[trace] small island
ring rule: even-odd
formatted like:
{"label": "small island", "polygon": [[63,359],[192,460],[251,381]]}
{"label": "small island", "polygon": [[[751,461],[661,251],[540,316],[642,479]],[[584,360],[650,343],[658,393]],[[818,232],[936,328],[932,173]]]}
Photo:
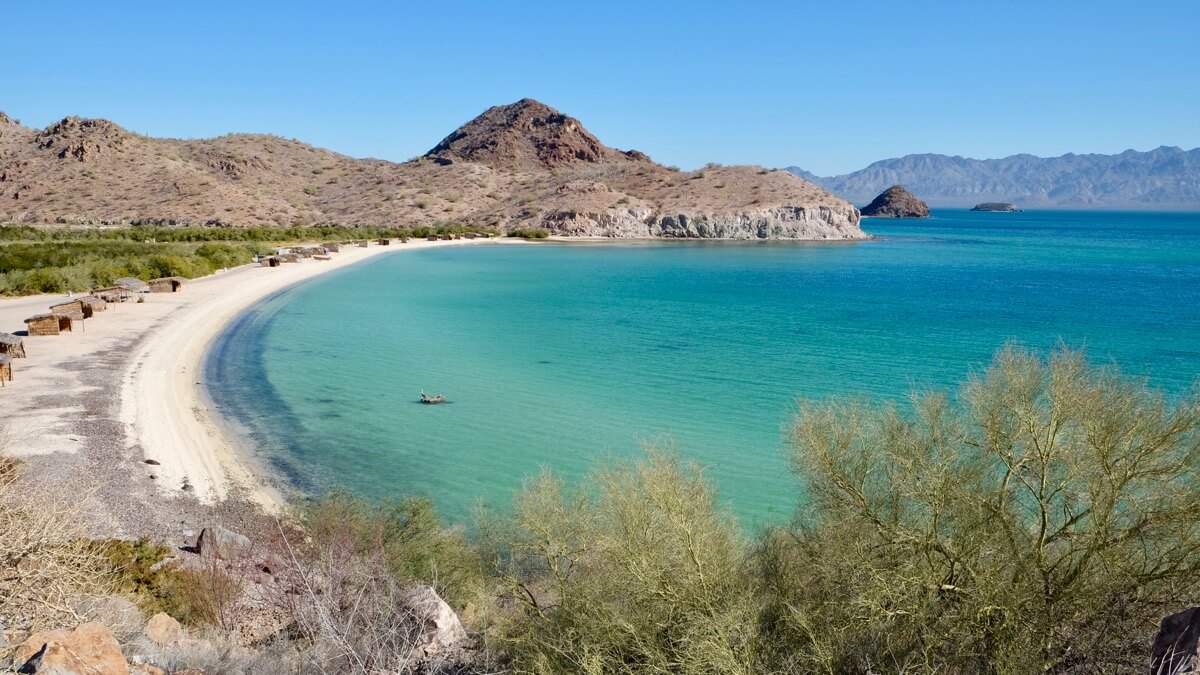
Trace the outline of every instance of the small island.
{"label": "small island", "polygon": [[860,210],[861,216],[870,217],[911,218],[927,218],[930,214],[927,204],[913,195],[903,185],[893,185],[879,195],[868,205]]}
{"label": "small island", "polygon": [[987,202],[978,204],[970,209],[970,211],[991,212],[1020,212],[1021,210],[1016,205],[1011,203]]}

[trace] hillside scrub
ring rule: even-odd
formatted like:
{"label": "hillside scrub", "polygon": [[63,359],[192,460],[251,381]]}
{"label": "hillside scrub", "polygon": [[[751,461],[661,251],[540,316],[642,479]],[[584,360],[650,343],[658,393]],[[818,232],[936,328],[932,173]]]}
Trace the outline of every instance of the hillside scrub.
{"label": "hillside scrub", "polygon": [[764,599],[764,643],[771,645],[777,665],[805,672],[1053,672],[1060,673],[1135,672],[1144,669],[1149,640],[1163,614],[1200,598],[1200,404],[1194,396],[1172,406],[1142,383],[1123,379],[1114,368],[1089,367],[1080,353],[1060,349],[1045,359],[1011,346],[1000,352],[985,372],[965,383],[956,406],[943,394],[915,395],[907,409],[841,401],[804,405],[792,428],[794,467],[809,500],[793,525],[769,532],[760,545],[758,578]]}

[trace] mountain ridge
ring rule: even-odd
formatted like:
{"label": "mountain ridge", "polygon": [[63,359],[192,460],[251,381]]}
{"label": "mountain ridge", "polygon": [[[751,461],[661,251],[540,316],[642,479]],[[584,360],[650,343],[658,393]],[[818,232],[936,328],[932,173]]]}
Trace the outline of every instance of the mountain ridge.
{"label": "mountain ridge", "polygon": [[858,171],[824,178],[794,166],[785,169],[855,203],[865,203],[892,184],[906,184],[913,193],[931,205],[943,207],[966,207],[985,201],[1012,202],[1023,208],[1113,208],[1200,209],[1200,148],[1189,150],[1166,145],[1146,151],[1128,150],[1114,154],[1090,153],[1069,153],[1055,157],[1041,157],[1025,153],[994,159],[978,159],[925,152],[877,161]]}
{"label": "mountain ridge", "polygon": [[304,226],[316,224],[418,226],[451,222],[491,229],[541,228],[566,236],[641,238],[864,239],[855,206],[790,173],[757,167],[711,167],[687,173],[657,164],[642,152],[610,149],[575,119],[535,100],[524,100],[492,107],[447,135],[424,156],[402,163],[351,157],[296,141],[263,134],[231,134],[209,139],[159,139],[134,133],[108,120],[67,117],[40,130],[0,117],[0,222],[82,225]]}

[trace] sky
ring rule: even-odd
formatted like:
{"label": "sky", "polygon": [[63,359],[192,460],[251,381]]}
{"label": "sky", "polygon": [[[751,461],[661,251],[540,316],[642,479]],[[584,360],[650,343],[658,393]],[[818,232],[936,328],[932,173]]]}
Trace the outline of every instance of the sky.
{"label": "sky", "polygon": [[451,131],[490,106],[533,97],[579,119],[609,146],[640,149],[660,162],[689,169],[708,163],[799,166],[824,176],[849,172],[885,158],[927,151],[989,159],[1023,152],[1041,155],[1151,149],[1161,145],[1200,147],[1200,1],[1023,0],[793,0],[789,2],[623,2],[395,2],[325,1],[88,2],[7,0],[0,14],[0,111],[40,128],[68,115],[104,117],[140,134],[198,139],[233,132],[273,133],[355,156],[401,161],[425,152]]}

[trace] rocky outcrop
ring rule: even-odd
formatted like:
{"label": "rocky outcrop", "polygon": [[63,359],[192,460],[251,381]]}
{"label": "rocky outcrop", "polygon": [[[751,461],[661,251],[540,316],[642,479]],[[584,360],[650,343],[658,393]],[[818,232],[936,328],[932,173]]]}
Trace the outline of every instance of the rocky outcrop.
{"label": "rocky outcrop", "polygon": [[913,218],[925,218],[930,216],[929,208],[927,204],[914,196],[903,185],[893,185],[879,195],[868,205],[860,210],[863,217]]}
{"label": "rocky outcrop", "polygon": [[456,613],[444,602],[432,587],[419,585],[408,590],[401,600],[402,607],[413,619],[414,632],[413,639],[415,660],[423,661],[442,656],[462,647],[468,637]]}
{"label": "rocky outcrop", "polygon": [[17,656],[22,665],[18,672],[25,673],[42,673],[58,675],[129,675],[129,667],[117,641],[111,632],[100,623],[86,623],[72,631],[60,630],[35,633],[28,638],[18,650]]}
{"label": "rocky outcrop", "polygon": [[1194,675],[1200,667],[1200,607],[1194,607],[1165,617],[1162,621],[1151,651],[1151,673],[1156,675],[1160,673],[1174,675]]}
{"label": "rocky outcrop", "polygon": [[196,541],[195,546],[196,552],[202,556],[230,560],[241,558],[249,554],[252,549],[252,544],[249,538],[220,526],[211,526],[203,529]]}
{"label": "rocky outcrop", "polygon": [[690,212],[667,214],[655,214],[644,208],[615,209],[597,212],[562,211],[547,215],[541,224],[553,234],[578,237],[758,240],[767,239],[796,240],[845,240],[862,238],[857,211],[851,208],[781,206],[735,212]]}
{"label": "rocky outcrop", "polygon": [[624,153],[607,147],[578,121],[538,101],[526,98],[512,104],[492,107],[446,137],[426,154],[427,158],[452,162],[456,160],[479,163],[494,167],[523,170],[546,170],[576,163],[597,163],[613,161],[647,161],[645,154],[634,151]]}
{"label": "rocky outcrop", "polygon": [[976,205],[970,209],[971,211],[990,212],[1019,212],[1020,210],[1015,204],[998,202],[984,202]]}

